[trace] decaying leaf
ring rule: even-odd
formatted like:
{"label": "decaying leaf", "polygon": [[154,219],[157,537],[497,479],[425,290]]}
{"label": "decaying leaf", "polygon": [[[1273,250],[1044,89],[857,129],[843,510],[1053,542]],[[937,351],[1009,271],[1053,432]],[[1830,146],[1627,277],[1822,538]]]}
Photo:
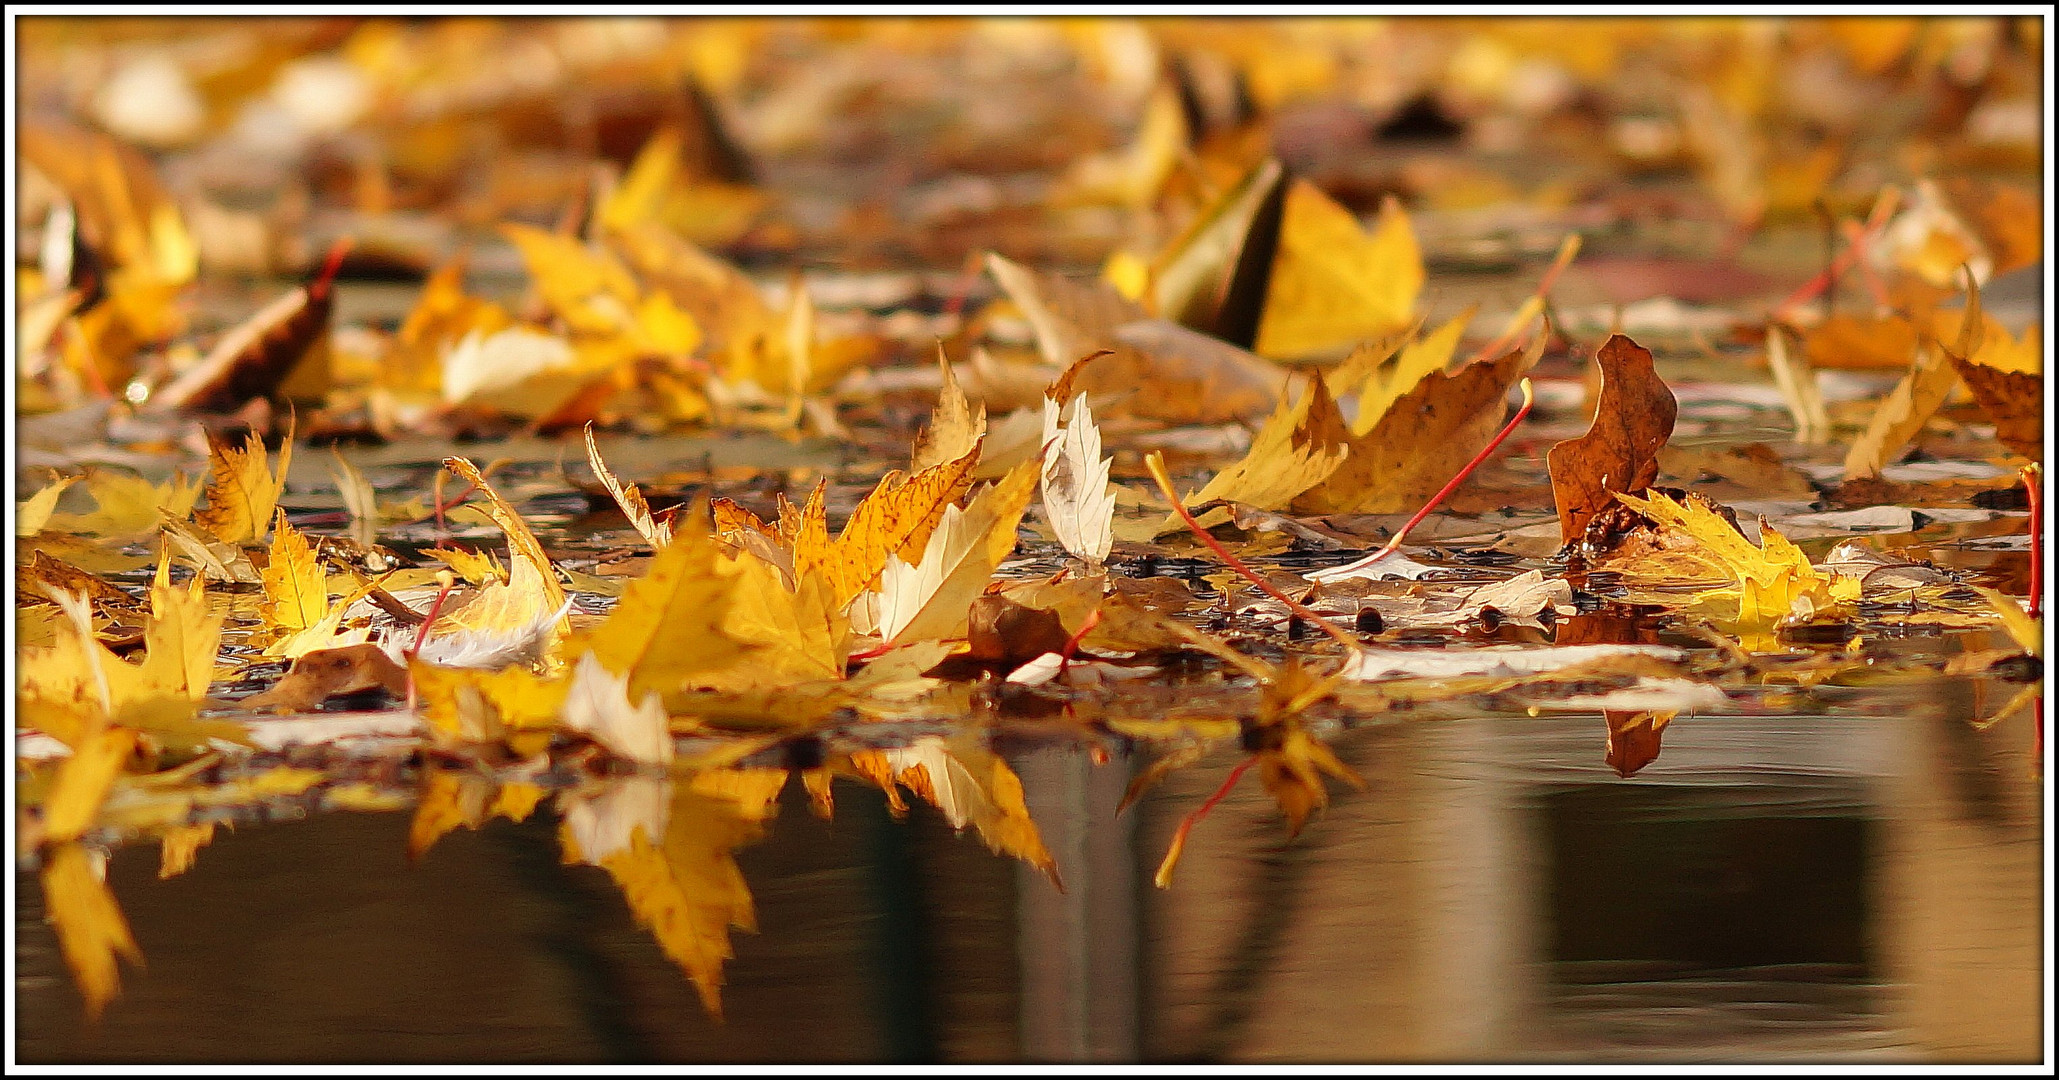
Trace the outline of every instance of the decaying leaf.
{"label": "decaying leaf", "polygon": [[1590,518],[1610,505],[1611,493],[1642,491],[1658,479],[1659,452],[1671,435],[1677,413],[1675,397],[1653,370],[1651,353],[1623,335],[1614,335],[1603,344],[1596,357],[1602,372],[1602,388],[1590,430],[1581,437],[1556,444],[1546,456],[1563,542],[1570,543],[1583,534]]}

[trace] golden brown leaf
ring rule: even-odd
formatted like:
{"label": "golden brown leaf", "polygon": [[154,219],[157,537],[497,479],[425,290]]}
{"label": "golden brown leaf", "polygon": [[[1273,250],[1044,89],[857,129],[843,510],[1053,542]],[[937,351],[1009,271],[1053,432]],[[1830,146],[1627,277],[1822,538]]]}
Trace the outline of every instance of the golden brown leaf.
{"label": "golden brown leaf", "polygon": [[1526,349],[1510,352],[1495,360],[1472,363],[1452,374],[1431,372],[1392,405],[1377,424],[1363,436],[1350,439],[1346,459],[1321,482],[1293,500],[1291,507],[1295,513],[1393,513],[1414,510],[1446,484],[1478,453],[1504,421],[1504,404],[1508,391],[1541,354],[1541,338]]}
{"label": "golden brown leaf", "polygon": [[294,447],[290,432],[281,446],[276,474],[269,467],[269,460],[263,442],[252,432],[241,449],[219,444],[211,445],[210,472],[206,487],[207,505],[194,513],[194,523],[223,543],[238,544],[259,540],[270,525],[278,498],[283,490]]}
{"label": "golden brown leaf", "polygon": [[1556,444],[1547,454],[1547,466],[1560,521],[1562,541],[1569,543],[1584,533],[1588,519],[1611,504],[1610,493],[1640,491],[1650,486],[1658,477],[1658,455],[1671,435],[1678,410],[1675,397],[1653,369],[1651,353],[1623,335],[1612,335],[1599,351],[1596,359],[1602,373],[1602,388],[1588,433]]}

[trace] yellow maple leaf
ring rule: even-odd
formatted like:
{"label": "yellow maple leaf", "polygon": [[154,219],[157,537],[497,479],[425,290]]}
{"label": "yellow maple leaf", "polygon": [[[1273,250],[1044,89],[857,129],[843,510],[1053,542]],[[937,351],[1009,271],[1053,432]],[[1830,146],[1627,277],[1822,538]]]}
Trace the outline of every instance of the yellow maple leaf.
{"label": "yellow maple leaf", "polygon": [[425,283],[422,292],[397,331],[379,366],[378,385],[386,390],[428,394],[440,393],[444,354],[473,332],[488,336],[510,326],[514,319],[498,304],[467,295],[463,288],[464,264],[454,260],[438,268]]}
{"label": "yellow maple leaf", "polygon": [[1857,601],[1860,581],[1849,576],[1818,572],[1803,553],[1776,530],[1761,522],[1762,543],[1756,546],[1707,505],[1699,501],[1677,502],[1662,492],[1653,491],[1645,498],[1616,492],[1615,497],[1650,520],[1688,535],[1728,573],[1739,589],[1738,624],[1747,627],[1770,627],[1791,616],[1807,617]]}
{"label": "yellow maple leaf", "polygon": [[691,676],[727,667],[739,657],[739,646],[722,629],[731,602],[732,582],[717,570],[722,557],[719,543],[704,530],[694,528],[682,530],[654,558],[646,575],[626,586],[618,604],[604,621],[571,642],[566,652],[574,657],[590,650],[610,673],[628,678],[628,699],[640,702],[648,691],[668,696],[681,689]]}
{"label": "yellow maple leaf", "polygon": [[1297,358],[1342,349],[1409,325],[1424,278],[1420,250],[1404,211],[1391,198],[1383,205],[1378,223],[1369,236],[1351,213],[1304,179],[1295,179],[1287,192],[1279,242],[1254,351],[1263,356],[1279,359]]}
{"label": "yellow maple leaf", "polygon": [[267,627],[288,632],[307,629],[321,621],[328,608],[325,571],[304,536],[286,521],[283,511],[277,511],[268,563],[261,573],[265,599],[259,605],[260,618]]}
{"label": "yellow maple leaf", "polygon": [[890,556],[876,598],[879,635],[895,643],[958,637],[965,633],[968,605],[984,589],[998,564],[1013,550],[1017,540],[1017,527],[1039,478],[1041,462],[1033,460],[1023,462],[977,496],[965,509],[949,505],[917,561],[912,564],[898,556]]}
{"label": "yellow maple leaf", "polygon": [[278,498],[283,490],[294,447],[291,432],[282,443],[276,474],[269,467],[269,458],[262,442],[253,431],[241,449],[219,444],[211,446],[209,475],[206,486],[207,505],[194,513],[194,523],[225,544],[238,544],[259,540],[270,525]]}
{"label": "yellow maple leaf", "polygon": [[832,543],[820,523],[823,517],[822,490],[818,488],[800,514],[807,526],[793,540],[794,568],[797,576],[820,574],[831,584],[839,607],[875,585],[890,555],[900,554],[904,559],[921,550],[946,510],[970,484],[981,442],[976,440],[972,449],[959,458],[930,467],[906,478],[897,470],[888,473],[854,511],[846,526]]}
{"label": "yellow maple leaf", "polygon": [[731,581],[728,606],[719,626],[724,635],[750,648],[749,663],[695,679],[701,685],[721,689],[773,686],[812,680],[842,680],[849,650],[849,622],[834,599],[829,583],[819,576],[803,576],[789,589],[778,569],[755,555],[744,554],[719,562],[717,573]]}
{"label": "yellow maple leaf", "polygon": [[86,514],[51,514],[43,526],[49,532],[96,536],[112,543],[125,543],[156,531],[165,517],[180,521],[191,515],[202,490],[200,485],[189,480],[184,474],[177,474],[162,484],[154,485],[134,474],[94,468],[85,474],[86,489],[96,502],[96,510]]}
{"label": "yellow maple leaf", "polygon": [[41,877],[46,908],[59,940],[60,949],[82,995],[89,1017],[96,1018],[120,991],[118,956],[140,965],[143,957],[113,896],[96,867],[97,856],[75,842],[58,846],[47,856]]}
{"label": "yellow maple leaf", "polygon": [[145,656],[138,673],[145,691],[197,702],[208,693],[225,614],[213,613],[204,592],[204,579],[196,574],[182,590],[170,583],[168,560],[162,555],[149,595],[151,611],[145,622]]}

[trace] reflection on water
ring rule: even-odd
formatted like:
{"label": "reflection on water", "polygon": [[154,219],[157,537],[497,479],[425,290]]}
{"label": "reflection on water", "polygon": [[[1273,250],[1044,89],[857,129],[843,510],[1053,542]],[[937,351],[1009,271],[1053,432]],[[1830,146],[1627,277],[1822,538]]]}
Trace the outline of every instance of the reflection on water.
{"label": "reflection on water", "polygon": [[[1265,791],[1243,783],[1194,832],[1171,890],[1149,884],[1174,824],[1220,783],[1237,751],[1223,747],[1115,815],[1133,764],[1068,747],[1000,747],[1065,887],[981,842],[1009,829],[1006,782],[930,791],[967,829],[916,798],[900,821],[878,788],[839,781],[833,820],[815,816],[803,786],[590,794],[441,833],[410,866],[410,814],[336,813],[221,832],[185,875],[158,881],[154,844],[117,849],[107,873],[146,958],[96,1027],[87,1025],[55,944],[36,875],[18,874],[18,1055],[22,1061],[1166,1061],[2035,1060],[2041,1044],[2041,784],[2028,770],[2031,718],[2021,714],[1981,731],[1912,706],[1904,717],[1681,718],[1668,727],[1665,754],[1629,781],[1614,775],[1592,717],[1390,723],[1344,734],[1336,753],[1369,782],[1363,792],[1335,786],[1329,811],[1290,842]],[[717,905],[657,928],[619,861],[658,834],[689,898],[719,895],[730,851],[751,899],[745,914]],[[751,924],[719,971],[722,1021],[713,1020],[677,960],[680,949],[710,947],[704,916]]]}

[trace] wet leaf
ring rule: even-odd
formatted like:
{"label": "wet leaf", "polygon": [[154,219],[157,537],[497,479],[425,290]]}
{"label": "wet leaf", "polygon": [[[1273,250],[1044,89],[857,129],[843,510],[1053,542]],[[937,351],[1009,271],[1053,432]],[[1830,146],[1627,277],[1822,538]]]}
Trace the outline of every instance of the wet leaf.
{"label": "wet leaf", "polygon": [[1611,493],[1643,491],[1658,478],[1659,453],[1672,433],[1678,407],[1672,392],[1654,372],[1651,353],[1626,337],[1617,334],[1604,343],[1596,357],[1602,373],[1602,388],[1591,429],[1579,438],[1557,443],[1546,456],[1563,541],[1569,543],[1583,535],[1590,517],[1609,506]]}

